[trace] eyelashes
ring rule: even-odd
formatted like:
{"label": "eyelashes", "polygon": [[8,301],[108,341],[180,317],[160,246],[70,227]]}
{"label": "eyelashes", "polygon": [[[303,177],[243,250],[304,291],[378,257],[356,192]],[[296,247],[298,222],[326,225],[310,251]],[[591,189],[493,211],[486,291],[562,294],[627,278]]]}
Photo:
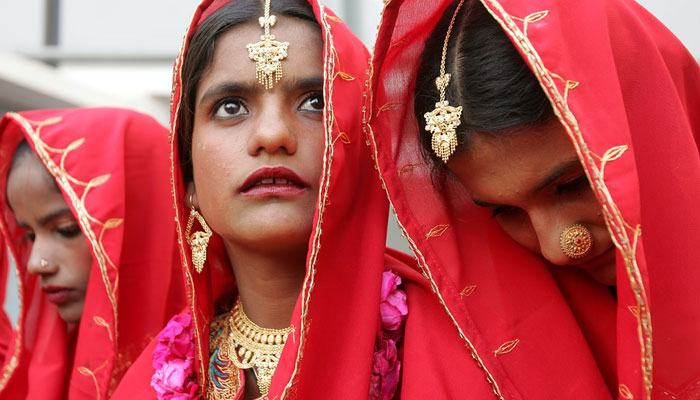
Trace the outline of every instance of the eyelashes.
{"label": "eyelashes", "polygon": [[579,176],[568,182],[560,184],[556,186],[556,194],[559,195],[570,193],[578,192],[590,186],[587,178],[585,174]]}

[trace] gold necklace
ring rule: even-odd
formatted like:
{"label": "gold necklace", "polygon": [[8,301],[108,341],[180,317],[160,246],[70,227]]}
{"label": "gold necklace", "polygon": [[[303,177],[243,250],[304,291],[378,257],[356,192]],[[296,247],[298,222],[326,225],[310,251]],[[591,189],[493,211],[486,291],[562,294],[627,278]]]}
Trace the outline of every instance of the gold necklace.
{"label": "gold necklace", "polygon": [[243,310],[240,297],[229,315],[228,321],[230,330],[229,335],[233,342],[236,357],[232,357],[233,364],[240,369],[253,368],[260,393],[264,396],[268,393],[272,377],[275,371],[291,328],[279,329],[269,329],[260,327],[249,319]]}

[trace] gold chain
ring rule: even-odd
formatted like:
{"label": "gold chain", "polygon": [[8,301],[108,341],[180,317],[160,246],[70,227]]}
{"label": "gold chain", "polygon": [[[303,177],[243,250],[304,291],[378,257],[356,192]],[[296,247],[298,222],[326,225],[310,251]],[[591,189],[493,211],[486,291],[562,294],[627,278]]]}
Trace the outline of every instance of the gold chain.
{"label": "gold chain", "polygon": [[229,335],[232,340],[237,357],[232,357],[233,364],[240,369],[253,368],[256,374],[258,387],[262,396],[268,393],[272,377],[275,371],[291,328],[277,329],[262,328],[253,322],[246,316],[239,298],[229,316],[228,321],[230,330]]}

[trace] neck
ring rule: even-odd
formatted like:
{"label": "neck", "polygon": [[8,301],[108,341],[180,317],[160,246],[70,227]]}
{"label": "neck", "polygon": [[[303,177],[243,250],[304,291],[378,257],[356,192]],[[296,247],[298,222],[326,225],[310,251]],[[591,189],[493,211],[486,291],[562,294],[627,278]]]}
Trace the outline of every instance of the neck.
{"label": "neck", "polygon": [[293,311],[304,280],[307,250],[305,246],[297,251],[287,251],[282,253],[262,252],[258,250],[240,249],[226,243],[226,248],[236,280],[244,312],[252,322],[264,328],[281,329],[289,326]]}

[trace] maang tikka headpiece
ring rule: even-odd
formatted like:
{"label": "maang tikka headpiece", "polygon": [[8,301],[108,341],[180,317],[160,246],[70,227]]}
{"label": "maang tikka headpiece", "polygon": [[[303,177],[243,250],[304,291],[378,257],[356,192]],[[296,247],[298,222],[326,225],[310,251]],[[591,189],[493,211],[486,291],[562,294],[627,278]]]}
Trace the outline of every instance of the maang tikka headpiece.
{"label": "maang tikka headpiece", "polygon": [[264,29],[264,33],[261,37],[260,41],[254,44],[249,44],[246,46],[249,52],[249,58],[256,62],[256,75],[260,83],[264,86],[266,90],[272,88],[282,77],[282,66],[281,61],[287,57],[287,50],[290,42],[282,42],[276,41],[274,35],[270,35],[270,28],[276,23],[276,17],[270,14],[270,0],[265,0],[264,16],[259,18],[259,24]]}
{"label": "maang tikka headpiece", "polygon": [[447,162],[449,158],[454,152],[458,143],[457,140],[456,129],[461,123],[462,106],[456,107],[451,106],[446,99],[445,90],[450,82],[451,75],[445,72],[446,56],[451,32],[457,15],[465,0],[461,0],[456,8],[447,31],[443,47],[440,68],[440,74],[435,80],[436,85],[440,93],[440,98],[433,111],[424,114],[426,122],[425,130],[432,133],[432,149],[438,157]]}

